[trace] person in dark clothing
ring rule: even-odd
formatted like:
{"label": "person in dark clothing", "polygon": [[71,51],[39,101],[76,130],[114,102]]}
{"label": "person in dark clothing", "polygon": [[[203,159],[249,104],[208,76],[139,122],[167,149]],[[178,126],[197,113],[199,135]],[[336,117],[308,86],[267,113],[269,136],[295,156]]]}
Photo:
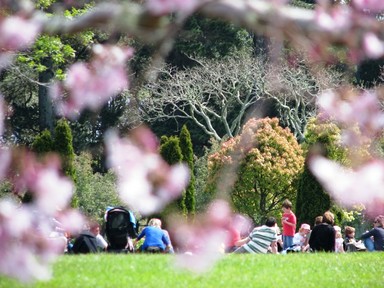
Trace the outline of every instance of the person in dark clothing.
{"label": "person in dark clothing", "polygon": [[366,247],[368,251],[384,251],[384,215],[380,215],[375,218],[374,223],[374,228],[367,232],[361,235],[360,238],[363,240]]}
{"label": "person in dark clothing", "polygon": [[336,232],[333,226],[334,222],[334,215],[330,211],[326,211],[323,216],[322,223],[314,227],[311,233],[309,240],[310,249],[314,252],[335,252],[335,236]]}

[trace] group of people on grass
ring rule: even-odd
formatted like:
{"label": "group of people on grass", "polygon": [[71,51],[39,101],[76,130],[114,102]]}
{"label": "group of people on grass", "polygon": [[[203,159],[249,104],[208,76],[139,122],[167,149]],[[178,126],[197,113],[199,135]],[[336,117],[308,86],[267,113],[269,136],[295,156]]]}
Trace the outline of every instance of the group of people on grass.
{"label": "group of people on grass", "polygon": [[227,252],[240,253],[281,253],[283,254],[291,252],[337,252],[341,253],[345,252],[364,251],[384,251],[384,215],[377,216],[374,221],[374,227],[360,236],[358,241],[355,237],[355,229],[349,226],[345,226],[344,237],[339,226],[334,225],[334,215],[328,210],[321,216],[316,217],[314,226],[312,230],[309,224],[302,223],[297,233],[296,230],[296,217],[292,209],[292,204],[289,200],[285,200],[282,205],[283,214],[281,222],[283,231],[279,233],[279,228],[274,217],[268,218],[263,226],[254,228],[248,236],[233,242],[231,246],[227,248]]}
{"label": "group of people on grass", "polygon": [[[306,223],[302,223],[296,233],[296,216],[292,210],[292,204],[289,200],[285,200],[282,204],[282,208],[283,212],[281,221],[282,233],[274,217],[269,217],[263,226],[255,227],[246,237],[241,238],[240,233],[233,229],[229,229],[228,233],[230,240],[225,246],[225,253],[279,253],[284,254],[294,252],[335,252],[339,253],[359,251],[384,251],[384,215],[380,215],[375,218],[372,229],[362,234],[357,240],[355,237],[355,228],[348,226],[345,227],[343,235],[339,226],[334,225],[334,216],[330,211],[326,211],[323,215],[315,218],[315,224],[312,230],[310,225]],[[134,251],[138,252],[167,253],[174,253],[174,251],[169,234],[166,230],[162,229],[162,223],[160,219],[152,218],[138,236],[132,243],[134,247],[139,247]],[[92,222],[86,230],[77,238],[69,249],[73,251],[81,251],[78,253],[87,253],[85,242],[93,241],[89,252],[94,252],[107,251],[108,243],[100,233],[100,225],[96,222]]]}

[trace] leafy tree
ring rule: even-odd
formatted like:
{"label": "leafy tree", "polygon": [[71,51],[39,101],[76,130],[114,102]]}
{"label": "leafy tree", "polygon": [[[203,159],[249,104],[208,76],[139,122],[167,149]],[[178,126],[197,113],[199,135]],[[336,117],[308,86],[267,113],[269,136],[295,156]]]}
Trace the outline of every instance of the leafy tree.
{"label": "leafy tree", "polygon": [[[340,212],[340,208],[335,204],[328,193],[326,193],[322,187],[310,171],[306,163],[303,172],[299,179],[297,189],[296,212],[298,223],[307,223],[312,224],[316,216],[323,215],[324,212],[331,209],[335,212]],[[306,135],[306,141],[303,145],[303,149],[309,158],[312,149],[316,147],[324,154],[331,159],[338,161],[342,163],[346,161],[347,151],[341,146],[340,137],[340,129],[334,124],[330,122],[323,123],[319,122],[316,118],[312,118],[308,123],[305,135]],[[336,213],[337,221],[341,220],[341,213]]]}
{"label": "leafy tree", "polygon": [[183,125],[182,129],[179,136],[180,146],[181,152],[183,156],[183,161],[188,165],[190,172],[190,180],[185,192],[185,203],[187,214],[192,217],[195,213],[196,204],[195,193],[195,187],[194,164],[194,156],[192,143],[189,131],[186,125]]}
{"label": "leafy tree", "polygon": [[[73,149],[72,140],[72,133],[70,127],[68,123],[65,119],[60,119],[57,123],[55,128],[54,147],[54,151],[60,155],[62,162],[62,167],[64,174],[70,178],[76,183],[76,175],[74,165],[75,154]],[[78,207],[78,202],[77,195],[74,193],[71,203],[72,207]]]}
{"label": "leafy tree", "polygon": [[35,138],[34,142],[32,143],[31,150],[37,153],[38,154],[42,155],[49,152],[52,152],[54,148],[54,142],[51,135],[50,131],[46,129],[38,135]]}
{"label": "leafy tree", "polygon": [[107,206],[118,206],[123,204],[119,198],[117,192],[115,175],[110,172],[103,174],[93,172],[92,165],[92,154],[83,151],[79,156],[76,157],[74,162],[76,178],[76,193],[78,201],[78,207],[84,214],[93,219],[97,219],[99,223],[103,223],[103,217]]}
{"label": "leafy tree", "polygon": [[249,216],[256,223],[260,224],[268,216],[279,216],[282,201],[286,198],[295,199],[296,193],[293,185],[303,168],[304,161],[302,150],[293,134],[286,128],[281,127],[277,118],[265,118],[259,120],[251,119],[245,124],[241,133],[236,137],[230,139],[222,144],[219,151],[209,156],[209,182],[206,191],[221,193],[229,183],[227,179],[231,178],[231,173],[235,171],[238,177],[233,181],[231,195],[234,206],[239,212]]}
{"label": "leafy tree", "polygon": [[194,15],[186,21],[183,29],[179,34],[177,38],[173,49],[166,61],[173,66],[183,69],[198,64],[192,59],[195,58],[218,59],[224,57],[237,55],[240,53],[248,53],[252,47],[252,39],[250,35],[246,30],[235,25],[219,19],[210,19],[200,15]]}
{"label": "leafy tree", "polygon": [[[179,138],[175,136],[169,137],[162,137],[162,143],[160,147],[160,154],[167,163],[171,165],[182,162],[183,160],[183,155],[180,146],[180,142]],[[183,215],[187,214],[185,199],[186,198],[185,191],[177,201],[177,206],[178,211],[181,211]],[[174,203],[171,203],[164,211],[163,215],[170,213],[175,207]]]}

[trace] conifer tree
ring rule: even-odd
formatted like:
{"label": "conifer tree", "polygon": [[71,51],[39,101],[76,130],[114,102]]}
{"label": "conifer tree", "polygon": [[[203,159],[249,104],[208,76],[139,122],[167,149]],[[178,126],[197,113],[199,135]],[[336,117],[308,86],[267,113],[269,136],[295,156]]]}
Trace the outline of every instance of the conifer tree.
{"label": "conifer tree", "polygon": [[193,147],[191,139],[190,133],[186,125],[183,125],[179,138],[180,138],[180,146],[183,157],[183,161],[188,165],[190,172],[190,180],[189,184],[186,189],[185,194],[185,204],[188,215],[193,217],[195,213],[196,200],[195,189],[194,165],[194,158]]}
{"label": "conifer tree", "polygon": [[[172,136],[167,138],[163,137],[162,138],[162,144],[160,147],[160,154],[167,163],[171,165],[182,162],[183,158],[182,152],[180,148],[180,142],[178,137],[176,136]],[[185,194],[184,192],[182,195],[177,201],[178,210],[182,212],[186,216]],[[173,207],[167,207],[165,212],[163,213],[167,214],[170,209],[173,209]],[[173,206],[175,205],[170,205]]]}
{"label": "conifer tree", "polygon": [[[54,146],[54,150],[60,155],[62,163],[62,168],[65,175],[70,178],[75,182],[76,182],[74,163],[75,155],[72,142],[73,140],[71,129],[68,123],[65,119],[60,119],[57,123],[55,129]],[[77,207],[78,201],[75,193],[72,198],[72,202],[71,203],[72,207]]]}
{"label": "conifer tree", "polygon": [[[326,210],[332,210],[337,213],[339,209],[332,200],[329,194],[325,191],[317,180],[310,171],[306,163],[304,167],[304,170],[298,181],[296,204],[297,223],[306,223],[313,225],[315,217],[322,215]],[[303,147],[307,154],[307,159],[310,149],[317,145],[323,154],[330,159],[335,160],[341,163],[346,160],[346,151],[340,144],[340,129],[335,124],[329,123],[320,123],[314,118],[308,122],[305,137],[306,137],[306,141]]]}

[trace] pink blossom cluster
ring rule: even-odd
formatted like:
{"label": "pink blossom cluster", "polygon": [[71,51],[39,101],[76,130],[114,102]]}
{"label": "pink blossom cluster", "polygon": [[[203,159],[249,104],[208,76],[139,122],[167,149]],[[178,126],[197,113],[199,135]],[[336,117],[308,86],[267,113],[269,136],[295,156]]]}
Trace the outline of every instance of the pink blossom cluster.
{"label": "pink blossom cluster", "polygon": [[4,18],[0,18],[0,52],[2,53],[5,51],[15,51],[23,49],[27,47],[32,44],[40,31],[41,27],[41,23],[40,23],[34,19],[27,19],[21,16],[11,16]]}
{"label": "pink blossom cluster", "polygon": [[143,215],[148,215],[160,211],[165,205],[179,197],[189,182],[189,171],[186,165],[182,164],[176,164],[171,166],[163,160],[159,154],[154,135],[146,128],[140,128],[131,134],[130,138],[120,138],[116,133],[111,131],[106,137],[105,142],[107,150],[107,161],[108,165],[116,174],[118,178],[118,189],[121,199],[130,207]]}
{"label": "pink blossom cluster", "polygon": [[[54,159],[49,159],[44,163],[39,162],[32,154],[13,151],[15,155],[11,157],[11,151],[3,148],[0,154],[2,160],[1,175],[2,180],[7,174],[13,176],[15,193],[21,194],[28,192],[32,194],[32,199],[31,203],[20,205],[9,199],[0,199],[0,273],[25,281],[40,280],[48,280],[51,276],[51,265],[57,256],[63,254],[66,247],[66,239],[63,234],[60,238],[54,233],[58,227],[55,227],[53,220],[60,224],[60,231],[75,233],[82,229],[83,218],[78,211],[67,209],[67,205],[73,192],[73,185],[68,179],[60,175],[58,161]],[[16,163],[11,162],[11,158],[18,158]]]}
{"label": "pink blossom cluster", "polygon": [[[93,48],[93,60],[88,64],[78,62],[72,65],[69,69],[64,83],[56,83],[52,88],[51,95],[57,103],[57,109],[59,114],[72,118],[77,118],[81,112],[86,108],[93,110],[97,110],[109,100],[117,94],[128,87],[128,83],[126,67],[126,62],[133,54],[133,49],[129,48],[120,48],[116,46],[111,46],[95,45]],[[66,92],[69,95],[65,96]]]}
{"label": "pink blossom cluster", "polygon": [[338,91],[333,91],[329,90],[320,95],[317,102],[320,115],[325,118],[329,118],[339,124],[343,128],[343,141],[346,146],[359,146],[364,144],[365,140],[373,137],[379,134],[384,127],[384,114],[382,113],[380,103],[375,92],[373,91],[364,91],[360,93],[342,90]]}
{"label": "pink blossom cluster", "polygon": [[384,2],[380,0],[352,0],[352,5],[353,5],[358,9],[373,12],[379,13],[384,11]]}
{"label": "pink blossom cluster", "polygon": [[172,235],[174,235],[174,239],[177,246],[181,251],[176,258],[176,266],[180,268],[188,270],[195,273],[200,273],[208,271],[216,261],[223,257],[225,248],[230,242],[230,230],[235,229],[242,234],[247,233],[251,227],[251,223],[249,219],[243,216],[237,214],[233,214],[229,204],[226,200],[217,199],[210,204],[205,214],[199,215],[199,218],[195,220],[193,224],[189,224],[180,220],[180,218],[174,219],[171,218],[172,226]]}
{"label": "pink blossom cluster", "polygon": [[149,11],[154,15],[159,15],[159,16],[168,14],[174,12],[179,12],[187,14],[191,13],[197,6],[197,5],[200,0],[147,0],[146,2],[146,6],[148,10]]}
{"label": "pink blossom cluster", "polygon": [[361,204],[365,205],[366,213],[373,217],[380,214],[384,211],[384,195],[383,191],[384,185],[384,161],[377,159],[362,165],[354,170],[342,166],[330,160],[320,156],[315,156],[309,160],[310,169],[323,186],[332,196],[338,203],[351,208],[355,205]]}

